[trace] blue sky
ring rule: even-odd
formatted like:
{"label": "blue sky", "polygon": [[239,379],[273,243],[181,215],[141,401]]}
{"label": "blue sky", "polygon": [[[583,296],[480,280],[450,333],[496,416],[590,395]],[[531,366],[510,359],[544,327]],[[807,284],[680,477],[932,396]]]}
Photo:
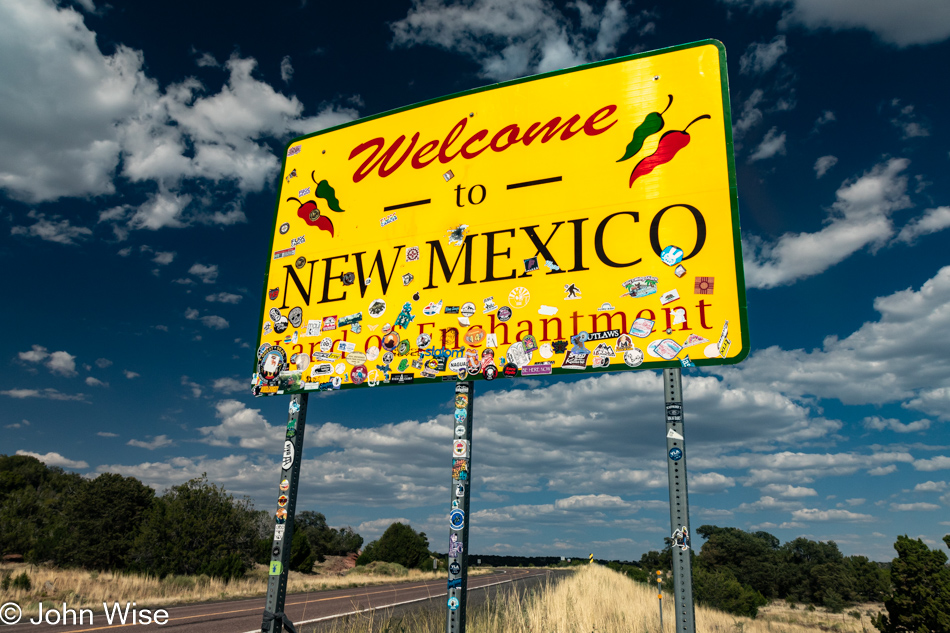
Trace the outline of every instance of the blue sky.
{"label": "blue sky", "polygon": [[[0,0],[0,263],[4,267],[0,391],[0,452],[28,454],[89,476],[109,471],[135,476],[160,490],[201,474],[272,511],[288,398],[252,398],[249,380],[283,147],[296,136],[427,99],[526,75],[708,38],[720,39],[727,49],[752,352],[737,366],[683,372],[692,522],[769,530],[784,541],[800,536],[837,542],[844,552],[890,560],[896,534],[921,537],[934,548],[950,527],[950,268],[948,258],[950,137],[941,106],[949,98],[942,71],[950,59],[950,7],[942,0],[729,0],[607,3],[491,0],[364,3],[284,3],[264,11],[231,3],[112,4]],[[636,558],[670,534],[659,373],[646,371],[476,383],[471,538],[474,552]],[[408,520],[442,550],[448,534],[452,386],[448,384],[312,395],[298,509],[314,509],[372,539],[394,520]]]}

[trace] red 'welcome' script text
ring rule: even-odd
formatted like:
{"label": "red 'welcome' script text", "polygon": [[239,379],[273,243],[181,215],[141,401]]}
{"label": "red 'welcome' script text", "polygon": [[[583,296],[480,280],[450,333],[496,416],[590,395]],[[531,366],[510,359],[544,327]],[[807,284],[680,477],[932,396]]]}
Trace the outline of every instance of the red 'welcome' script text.
{"label": "red 'welcome' script text", "polygon": [[407,138],[405,134],[401,135],[387,147],[385,137],[377,137],[356,146],[350,153],[349,161],[371,149],[370,154],[354,172],[353,182],[358,183],[378,168],[379,177],[384,178],[395,172],[408,160],[413,169],[420,169],[437,160],[444,165],[459,156],[465,159],[472,159],[488,149],[499,153],[519,143],[529,146],[537,139],[543,144],[558,136],[563,142],[582,132],[589,136],[595,136],[607,131],[618,121],[607,121],[617,110],[617,105],[607,105],[595,111],[582,124],[580,115],[575,114],[562,122],[561,116],[555,117],[543,124],[536,122],[523,131],[517,124],[506,125],[489,138],[489,130],[482,129],[462,140],[468,121],[467,117],[459,120],[442,140],[428,140],[415,149],[420,139],[420,132],[413,134],[406,148],[399,153]]}

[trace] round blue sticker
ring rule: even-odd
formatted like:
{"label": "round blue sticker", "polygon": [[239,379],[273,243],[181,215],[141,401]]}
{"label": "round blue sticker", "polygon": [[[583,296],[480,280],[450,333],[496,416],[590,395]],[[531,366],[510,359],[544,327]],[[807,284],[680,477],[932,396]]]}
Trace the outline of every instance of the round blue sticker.
{"label": "round blue sticker", "polygon": [[461,529],[464,524],[464,512],[459,509],[454,509],[450,514],[450,524],[453,529]]}
{"label": "round blue sticker", "polygon": [[457,610],[459,606],[459,601],[457,597],[453,596],[448,599],[447,604],[449,609],[453,611]]}
{"label": "round blue sticker", "polygon": [[683,453],[680,448],[674,447],[669,450],[669,457],[674,461],[679,461],[683,457]]}

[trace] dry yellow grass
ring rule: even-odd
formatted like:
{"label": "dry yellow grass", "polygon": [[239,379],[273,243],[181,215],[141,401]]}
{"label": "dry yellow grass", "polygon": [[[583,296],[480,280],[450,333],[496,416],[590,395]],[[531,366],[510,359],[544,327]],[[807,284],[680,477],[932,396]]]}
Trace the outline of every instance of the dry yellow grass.
{"label": "dry yellow grass", "polygon": [[[14,601],[28,614],[37,614],[39,602],[67,603],[70,608],[101,607],[102,603],[133,601],[151,607],[247,597],[264,596],[268,577],[266,566],[259,565],[242,579],[224,581],[205,576],[195,577],[172,576],[161,579],[151,576],[133,574],[91,572],[78,569],[61,569],[23,564],[0,564],[0,574],[12,573],[14,577],[24,572],[30,577],[32,587],[29,591],[9,589],[3,593],[3,601]],[[351,573],[344,575],[321,576],[290,572],[288,580],[288,592],[292,593],[445,578],[445,572],[440,573],[409,570],[405,576],[385,576]]]}
{"label": "dry yellow grass", "polygon": [[[661,631],[657,594],[654,589],[634,582],[618,573],[598,565],[582,566],[575,574],[526,593],[510,592],[502,599],[468,610],[467,632],[472,633],[657,633]],[[760,611],[758,619],[734,616],[702,607],[696,607],[696,633],[814,633],[819,630],[840,633],[876,632],[861,606],[861,620],[842,614],[838,615],[817,611],[791,610],[784,606]],[[443,633],[445,625],[445,608],[436,608],[412,613],[399,619],[390,619],[379,613],[337,622],[332,628],[333,633],[352,633],[376,630],[418,633]],[[664,597],[663,633],[675,633],[672,599]]]}

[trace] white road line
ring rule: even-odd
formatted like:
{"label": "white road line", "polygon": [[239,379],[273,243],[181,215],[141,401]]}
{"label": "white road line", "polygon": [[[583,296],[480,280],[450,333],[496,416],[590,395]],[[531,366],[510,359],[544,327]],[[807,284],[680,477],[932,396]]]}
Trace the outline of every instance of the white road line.
{"label": "white road line", "polygon": [[[384,605],[328,616],[298,622],[294,622],[295,627],[306,624],[334,619],[349,615],[353,615],[381,609],[403,605],[427,600],[438,597],[447,595],[448,591],[437,594],[433,594],[423,598],[416,599]],[[513,582],[516,579],[510,579],[475,587],[469,588],[469,590],[485,588],[496,585]],[[243,633],[260,633],[260,628]]]}

